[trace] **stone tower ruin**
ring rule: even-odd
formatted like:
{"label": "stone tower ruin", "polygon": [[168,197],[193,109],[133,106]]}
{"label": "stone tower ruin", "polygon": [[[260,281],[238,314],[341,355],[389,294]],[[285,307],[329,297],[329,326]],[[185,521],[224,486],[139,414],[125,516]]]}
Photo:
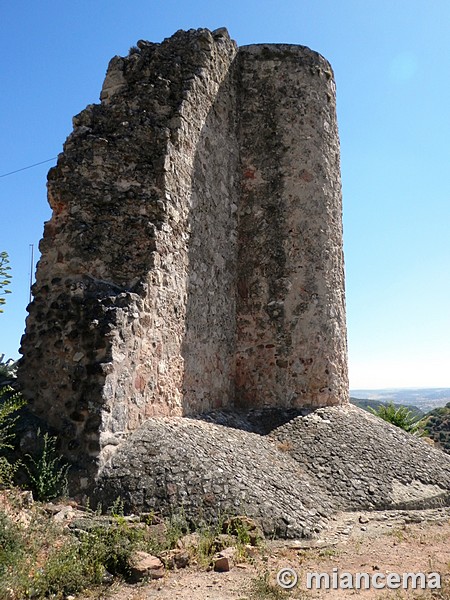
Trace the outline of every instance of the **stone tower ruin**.
{"label": "stone tower ruin", "polygon": [[73,119],[74,129],[48,178],[48,199],[54,213],[45,226],[34,292],[22,345],[21,384],[34,412],[60,434],[66,452],[74,461],[98,463],[129,433],[150,417],[195,415],[219,408],[246,410],[271,407],[290,408],[321,407],[348,403],[348,392],[339,152],[333,73],[325,58],[303,46],[262,44],[237,48],[224,29],[180,31],[160,44],[141,41],[125,58],[115,57],[110,61],[99,104],[90,105]]}

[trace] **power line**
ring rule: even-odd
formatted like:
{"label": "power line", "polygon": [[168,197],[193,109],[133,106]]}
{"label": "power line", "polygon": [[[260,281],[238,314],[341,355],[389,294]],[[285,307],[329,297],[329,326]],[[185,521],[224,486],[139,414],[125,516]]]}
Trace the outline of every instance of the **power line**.
{"label": "power line", "polygon": [[0,175],[0,179],[1,178],[20,172],[40,165],[57,159],[57,157],[54,157],[49,159],[33,164],[16,170]]}

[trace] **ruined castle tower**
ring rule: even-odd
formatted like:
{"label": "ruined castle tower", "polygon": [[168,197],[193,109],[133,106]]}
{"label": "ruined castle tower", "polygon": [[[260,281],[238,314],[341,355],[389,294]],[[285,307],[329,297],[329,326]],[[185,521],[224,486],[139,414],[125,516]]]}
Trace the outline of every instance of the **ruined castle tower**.
{"label": "ruined castle tower", "polygon": [[74,129],[48,178],[48,199],[54,212],[44,231],[34,293],[22,346],[21,383],[34,411],[59,432],[72,458],[99,460],[101,453],[150,416],[198,414],[215,408],[314,407],[347,403],[348,395],[339,152],[333,73],[326,59],[305,47],[289,45],[259,45],[237,48],[225,30],[202,30],[180,31],[160,44],[140,41],[126,58],[115,57],[110,61],[99,104],[89,106],[74,118]]}

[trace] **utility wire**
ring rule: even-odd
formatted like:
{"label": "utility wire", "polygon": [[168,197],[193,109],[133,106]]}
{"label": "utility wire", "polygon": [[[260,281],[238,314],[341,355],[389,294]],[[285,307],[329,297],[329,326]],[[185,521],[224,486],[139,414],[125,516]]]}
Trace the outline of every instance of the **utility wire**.
{"label": "utility wire", "polygon": [[1,178],[20,172],[37,166],[57,159],[57,157],[54,157],[49,159],[33,164],[16,170],[0,175],[0,179]]}

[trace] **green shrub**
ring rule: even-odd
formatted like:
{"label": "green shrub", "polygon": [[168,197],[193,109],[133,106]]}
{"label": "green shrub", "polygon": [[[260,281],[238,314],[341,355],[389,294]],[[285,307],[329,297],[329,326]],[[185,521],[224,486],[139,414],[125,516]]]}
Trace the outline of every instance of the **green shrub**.
{"label": "green shrub", "polygon": [[[162,534],[162,538],[158,540],[159,550],[173,548],[180,537],[189,531],[188,522],[183,512],[173,515],[169,520],[149,523],[147,528],[143,523],[131,523],[120,513],[122,504],[120,499],[114,503],[109,512],[115,514],[114,519],[97,520],[93,517],[93,525],[84,530],[77,529],[75,533],[55,523],[37,503],[27,510],[27,526],[20,526],[0,511],[0,599],[9,598],[43,600],[47,598],[62,600],[69,595],[74,595],[102,584],[108,573],[114,576],[126,577],[130,574],[131,558],[136,550],[150,551],[154,547],[156,535]],[[199,539],[195,557],[202,566],[210,564],[212,555],[219,549],[217,544],[227,543],[220,534],[227,528],[223,520],[213,525],[204,525],[198,529]],[[278,600],[287,596],[277,586],[271,583],[268,575],[253,581],[253,589],[258,599],[267,598]],[[234,518],[229,519],[237,545],[248,543],[249,537],[247,524]]]}
{"label": "green shrub", "polygon": [[190,533],[190,527],[185,513],[183,509],[182,509],[177,513],[172,514],[170,518],[166,522],[166,542],[168,549],[174,548],[181,537],[186,534]]}
{"label": "green shrub", "polygon": [[207,567],[210,563],[213,556],[217,550],[216,540],[220,532],[218,528],[205,526],[199,530],[198,533],[199,534],[198,545],[195,552],[198,562],[200,566]]}
{"label": "green shrub", "polygon": [[0,487],[7,488],[13,487],[15,478],[17,471],[21,464],[20,460],[12,463],[4,456],[0,456]]}
{"label": "green shrub", "polygon": [[[37,459],[28,454],[27,456],[29,464],[23,464],[28,475],[33,492],[38,501],[47,501],[66,494],[68,485],[67,475],[70,467],[68,464],[64,464],[63,457],[56,453],[56,444],[57,438],[45,433],[42,437],[43,447]],[[38,429],[38,437],[40,437],[40,432]]]}
{"label": "green shrub", "polygon": [[132,553],[143,546],[144,535],[142,530],[131,526],[127,522],[120,521],[113,525],[108,527],[100,527],[93,530],[82,540],[81,554],[88,558],[94,556],[97,563],[103,565],[110,574],[128,576],[130,569],[130,560]]}
{"label": "green shrub", "polygon": [[18,599],[33,598],[38,600],[50,597],[58,600],[101,584],[106,573],[121,576],[128,576],[130,569],[130,559],[134,550],[144,547],[144,532],[124,522],[114,523],[105,527],[96,527],[87,532],[80,532],[79,538],[56,525],[35,506],[29,526],[25,528],[14,523],[0,512],[0,600],[8,596],[8,590],[12,590]]}
{"label": "green shrub", "polygon": [[251,581],[250,588],[250,598],[253,600],[282,600],[288,597],[288,593],[271,581],[271,575],[267,570],[264,573],[259,575]]}
{"label": "green shrub", "polygon": [[9,369],[7,364],[0,361],[0,382],[5,380],[9,378]]}
{"label": "green shrub", "polygon": [[3,511],[0,511],[0,578],[4,573],[8,566],[12,564],[23,551],[23,542],[19,526],[14,523]]}
{"label": "green shrub", "polygon": [[112,516],[117,518],[118,517],[123,517],[125,513],[124,506],[124,501],[119,495],[113,503],[109,508],[107,512]]}
{"label": "green shrub", "polygon": [[[35,595],[39,598],[44,598],[50,595],[57,598],[80,592],[86,589],[101,584],[106,569],[105,560],[106,553],[104,539],[101,544],[96,532],[85,533],[84,540],[69,539],[62,547],[54,549],[47,558],[44,564],[31,579],[30,584]],[[113,555],[117,549],[114,544],[107,549],[109,554]],[[110,537],[108,541],[112,541]]]}
{"label": "green shrub", "polygon": [[33,587],[39,598],[53,594],[59,598],[58,594],[73,594],[101,583],[104,576],[107,572],[113,575],[128,576],[130,572],[130,561],[132,553],[142,546],[143,532],[122,522],[104,527],[98,527],[86,532],[82,533],[80,539],[71,539],[63,546],[50,554],[41,570],[37,574],[33,582]]}

